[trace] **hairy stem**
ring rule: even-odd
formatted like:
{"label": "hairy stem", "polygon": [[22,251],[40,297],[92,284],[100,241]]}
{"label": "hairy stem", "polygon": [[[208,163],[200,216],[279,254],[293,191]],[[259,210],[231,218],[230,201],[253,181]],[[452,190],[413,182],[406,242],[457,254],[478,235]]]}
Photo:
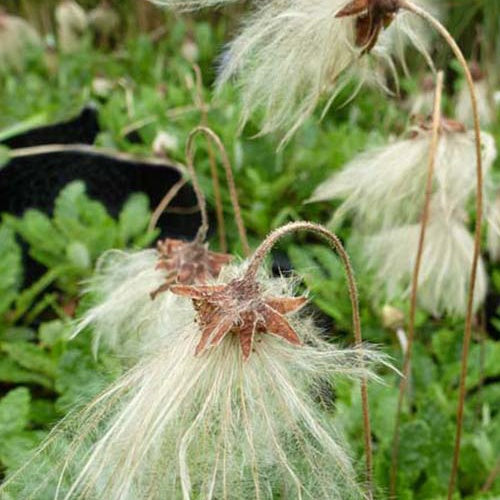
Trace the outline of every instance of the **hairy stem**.
{"label": "hairy stem", "polygon": [[183,186],[185,185],[187,181],[185,178],[182,178],[174,184],[167,192],[162,199],[155,209],[151,216],[148,227],[148,232],[153,231],[157,224],[159,219],[164,211],[175,197]]}
{"label": "hairy stem", "polygon": [[[290,223],[272,232],[261,244],[253,254],[243,279],[255,280],[259,269],[266,256],[275,244],[282,238],[291,233],[302,231],[308,231],[327,241],[332,248],[337,252],[343,264],[347,280],[350,300],[351,302],[353,327],[356,346],[362,349],[362,337],[359,307],[358,293],[353,270],[349,257],[338,237],[323,226],[310,222],[299,222]],[[371,500],[373,496],[373,469],[371,429],[367,383],[366,376],[361,379],[361,394],[363,417],[364,441],[366,468],[367,498]]]}
{"label": "hairy stem", "polygon": [[[208,142],[207,149],[209,159],[210,169],[213,187],[216,211],[220,250],[223,254],[227,252],[227,241],[222,199],[219,179],[215,156],[211,142]],[[208,127],[208,108],[203,98],[203,82],[201,70],[197,64],[193,64],[193,68],[196,78],[196,102],[201,114],[201,125],[207,127]]]}
{"label": "hairy stem", "polygon": [[226,151],[219,136],[209,128],[204,126],[199,126],[191,131],[188,141],[189,150],[187,150],[186,157],[189,155],[191,166],[193,169],[193,155],[192,146],[194,137],[199,133],[203,134],[214,143],[220,153],[222,164],[224,168],[228,185],[229,192],[239,235],[245,256],[250,256],[250,249],[242,216],[236,187],[230,161]]}
{"label": "hairy stem", "polygon": [[474,295],[480,251],[483,210],[483,178],[481,148],[481,136],[479,116],[477,102],[473,79],[465,58],[456,42],[443,25],[429,13],[407,0],[400,0],[400,7],[414,13],[430,23],[444,38],[452,50],[457,59],[463,68],[470,93],[474,120],[474,128],[476,140],[477,167],[476,214],[474,248],[468,295],[461,364],[461,372],[460,377],[455,444],[448,490],[448,500],[452,500],[455,487],[460,451],[466,390],[466,382],[468,359],[471,339],[474,303]]}
{"label": "hairy stem", "polygon": [[444,76],[441,70],[437,76],[435,96],[434,100],[432,129],[424,200],[416,258],[414,266],[411,287],[410,304],[408,324],[407,348],[404,354],[402,377],[400,382],[394,433],[393,438],[390,477],[390,488],[391,498],[396,498],[397,474],[399,447],[399,437],[400,422],[404,396],[407,388],[411,370],[411,360],[415,329],[415,320],[417,305],[417,296],[420,271],[429,216],[435,163],[439,138],[441,115],[441,106]]}

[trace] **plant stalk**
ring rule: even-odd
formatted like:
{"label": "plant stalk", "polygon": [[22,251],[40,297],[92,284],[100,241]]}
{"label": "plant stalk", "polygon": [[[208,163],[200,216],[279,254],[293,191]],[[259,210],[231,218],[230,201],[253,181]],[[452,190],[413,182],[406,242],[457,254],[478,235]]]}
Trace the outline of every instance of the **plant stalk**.
{"label": "plant stalk", "polygon": [[441,70],[437,75],[435,96],[434,100],[431,139],[424,200],[416,258],[413,271],[410,300],[410,304],[408,325],[407,346],[404,357],[402,376],[400,381],[393,441],[390,475],[390,490],[391,498],[396,498],[398,457],[399,451],[399,435],[401,415],[404,397],[408,384],[411,371],[411,360],[415,331],[415,320],[417,305],[418,284],[427,228],[428,225],[434,173],[439,136],[441,116],[441,107],[444,75]]}
{"label": "plant stalk", "polygon": [[[272,232],[259,246],[251,258],[243,279],[255,280],[259,269],[265,258],[274,245],[282,238],[291,233],[301,231],[308,231],[327,241],[332,248],[338,253],[343,265],[347,280],[352,310],[352,320],[356,347],[362,350],[362,337],[358,293],[353,270],[350,259],[339,238],[333,233],[319,224],[298,221],[290,223]],[[367,380],[365,376],[361,380],[361,395],[363,419],[366,479],[367,490],[366,495],[369,500],[373,500],[373,459],[370,416],[368,396]],[[363,364],[362,354],[360,363]]]}
{"label": "plant stalk", "polygon": [[448,500],[452,500],[455,487],[459,460],[466,391],[466,382],[468,359],[471,341],[474,301],[474,295],[480,251],[483,211],[483,175],[481,149],[481,133],[477,99],[472,76],[466,60],[459,46],[444,26],[428,12],[408,0],[400,0],[400,7],[414,13],[428,22],[436,29],[449,45],[464,71],[470,93],[474,123],[474,128],[476,141],[477,171],[476,216],[474,240],[474,248],[469,286],[461,363],[461,370],[459,388],[459,396],[457,410],[457,417],[455,444],[448,490]]}

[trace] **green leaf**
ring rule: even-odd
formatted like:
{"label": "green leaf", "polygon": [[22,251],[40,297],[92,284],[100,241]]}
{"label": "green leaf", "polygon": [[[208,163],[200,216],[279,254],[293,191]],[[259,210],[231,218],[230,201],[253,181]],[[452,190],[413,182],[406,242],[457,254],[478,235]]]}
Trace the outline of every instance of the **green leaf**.
{"label": "green leaf", "polygon": [[0,460],[10,471],[14,471],[26,464],[26,462],[32,453],[42,442],[48,433],[44,431],[37,430],[35,431],[25,431],[9,435],[3,439],[0,445]]}
{"label": "green leaf", "polygon": [[6,165],[10,160],[10,149],[0,144],[0,169]]}
{"label": "green leaf", "polygon": [[66,246],[65,238],[61,234],[54,225],[48,216],[36,210],[27,210],[21,219],[10,218],[10,220],[23,239],[30,245],[30,255],[41,263],[48,267],[51,267],[60,263],[63,254]]}
{"label": "green leaf", "polygon": [[12,390],[0,400],[0,436],[4,436],[21,431],[28,425],[29,420],[30,402],[31,398],[29,390],[23,387],[20,387]]}
{"label": "green leaf", "polygon": [[53,383],[50,378],[47,377],[38,373],[33,372],[23,368],[12,359],[3,355],[0,359],[0,382],[15,384],[36,384],[48,389],[52,389]]}
{"label": "green leaf", "polygon": [[91,200],[86,196],[84,182],[76,181],[67,185],[60,193],[55,202],[54,215],[54,224],[65,237],[68,242],[83,241],[92,258],[96,258],[104,251],[114,246],[116,239],[116,224],[101,203]]}
{"label": "green leaf", "polygon": [[89,252],[85,244],[78,241],[73,241],[68,244],[66,250],[66,254],[68,261],[71,265],[83,270],[87,270],[91,268],[92,264]]}
{"label": "green leaf", "polygon": [[132,195],[131,195],[125,204],[119,216],[118,225],[119,238],[122,245],[124,246],[131,240],[142,235],[147,229],[150,217],[149,202],[147,196],[141,193],[137,193]]}
{"label": "green leaf", "polygon": [[0,262],[0,314],[2,314],[8,309],[15,299],[22,277],[22,258],[20,246],[16,243],[14,233],[12,229],[3,224],[0,227],[0,253],[1,257]]}
{"label": "green leaf", "polygon": [[67,342],[70,338],[72,333],[70,324],[61,320],[52,320],[44,323],[40,326],[39,333],[40,342],[45,346],[52,347],[59,343],[63,343]]}
{"label": "green leaf", "polygon": [[34,372],[44,375],[50,378],[55,378],[56,374],[57,363],[52,359],[49,353],[42,348],[34,344],[26,342],[18,342],[12,343],[4,342],[0,344],[1,350],[22,367]]}

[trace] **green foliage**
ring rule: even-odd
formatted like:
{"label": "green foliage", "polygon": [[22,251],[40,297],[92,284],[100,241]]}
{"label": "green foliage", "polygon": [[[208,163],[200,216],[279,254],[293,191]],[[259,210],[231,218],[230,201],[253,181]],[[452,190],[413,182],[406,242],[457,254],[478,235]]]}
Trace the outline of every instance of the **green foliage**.
{"label": "green foliage", "polygon": [[[244,217],[253,245],[262,239],[270,230],[289,220],[304,219],[327,223],[332,215],[333,204],[304,204],[318,184],[364,148],[384,143],[390,135],[403,133],[409,121],[403,94],[413,94],[418,88],[421,75],[401,79],[402,96],[383,97],[378,93],[366,88],[349,105],[330,109],[320,124],[318,111],[282,150],[275,152],[279,137],[253,137],[258,130],[252,122],[237,136],[239,110],[235,90],[227,88],[214,101],[211,88],[215,74],[213,61],[224,41],[231,21],[224,17],[213,22],[166,16],[167,37],[156,43],[144,35],[127,38],[115,54],[87,48],[75,55],[60,55],[57,72],[49,69],[41,60],[22,75],[2,75],[0,83],[0,140],[22,130],[69,116],[90,100],[96,101],[101,123],[98,145],[149,155],[157,131],[167,131],[179,141],[168,155],[172,160],[184,162],[183,144],[190,129],[200,122],[192,66],[180,54],[179,46],[188,38],[197,44],[200,54],[198,61],[205,79],[202,95],[208,107],[208,122],[222,138],[233,164]],[[156,235],[146,232],[151,209],[145,195],[133,193],[115,221],[99,202],[89,199],[81,182],[72,183],[61,192],[51,217],[30,209],[21,217],[5,216],[0,227],[0,412],[0,473],[16,469],[52,426],[72,408],[81,405],[122,372],[120,362],[103,352],[96,360],[91,351],[90,331],[71,341],[71,320],[81,292],[81,282],[90,275],[98,257],[109,248],[141,248],[150,244]],[[456,318],[434,319],[419,311],[409,396],[403,408],[397,498],[412,500],[445,499],[453,449],[463,326]],[[495,481],[487,494],[479,492],[494,467],[500,445],[500,341],[500,309],[487,337],[474,339],[469,363],[467,404],[457,497],[475,499],[500,497],[500,480]],[[343,269],[337,256],[324,245],[296,237],[281,245],[310,291],[311,302],[333,322],[332,333],[341,344],[351,344],[351,308]],[[380,372],[384,384],[371,384],[370,390],[375,456],[375,476],[380,498],[387,498],[391,452],[399,378],[387,369]],[[363,336],[389,354],[400,369],[402,354],[394,333],[381,327],[381,304],[369,300],[370,277],[362,273],[353,258],[361,300]],[[331,414],[344,430],[362,471],[363,458],[361,406],[358,385],[342,380],[335,388],[335,408]],[[498,46],[498,16],[484,14],[498,9],[491,0],[476,0],[451,8],[452,27],[470,49],[476,31],[469,29],[473,19],[484,19],[489,34],[484,36],[486,47]],[[214,200],[205,142],[197,141],[196,168],[210,204]],[[34,283],[23,288],[21,242],[46,272]],[[227,188],[222,193],[231,250],[239,251]],[[500,293],[500,266],[490,265],[493,296]],[[95,77],[104,78],[111,88],[104,97],[95,90]],[[131,144],[126,135],[132,130],[138,132],[143,144]],[[339,229],[339,235],[348,242],[350,229],[347,225]],[[0,146],[0,169],[10,153]],[[448,63],[449,51],[442,46],[436,49]],[[406,311],[407,303],[392,304]],[[498,126],[492,131],[500,138]],[[447,110],[453,112],[451,98]]]}

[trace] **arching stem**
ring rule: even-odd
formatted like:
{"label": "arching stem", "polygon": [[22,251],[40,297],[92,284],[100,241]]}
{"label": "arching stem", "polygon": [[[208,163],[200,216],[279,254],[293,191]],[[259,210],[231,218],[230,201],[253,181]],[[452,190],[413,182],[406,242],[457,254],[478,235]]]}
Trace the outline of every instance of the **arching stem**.
{"label": "arching stem", "polygon": [[[352,266],[348,255],[338,237],[321,225],[309,222],[292,222],[272,232],[261,244],[253,254],[243,279],[255,280],[259,269],[268,253],[279,240],[290,233],[301,231],[310,232],[327,241],[332,248],[337,252],[343,264],[347,280],[350,300],[351,300],[353,328],[356,346],[362,349],[362,338],[358,294]],[[371,430],[367,383],[366,376],[361,379],[361,394],[364,434],[364,442],[366,465],[367,498],[373,499],[373,470],[372,449]]]}
{"label": "arching stem", "polygon": [[230,197],[241,243],[243,248],[244,256],[250,256],[250,249],[246,232],[241,212],[236,186],[234,179],[232,168],[229,158],[222,142],[218,135],[209,128],[204,126],[199,126],[192,130],[188,139],[188,148],[185,156],[190,158],[191,169],[193,166],[193,153],[192,149],[194,137],[198,134],[203,134],[216,146],[220,153],[221,161],[225,171]]}
{"label": "arching stem", "polygon": [[154,230],[157,224],[159,219],[164,211],[175,197],[183,186],[187,183],[186,179],[182,177],[181,179],[174,184],[164,196],[153,212],[150,219],[148,227],[148,233]]}
{"label": "arching stem", "polygon": [[410,306],[409,312],[407,346],[404,357],[402,376],[400,381],[394,432],[393,437],[390,477],[390,488],[391,498],[396,498],[398,458],[399,452],[399,438],[400,422],[403,403],[410,376],[412,350],[414,339],[418,288],[420,271],[429,217],[435,163],[440,131],[442,93],[444,76],[441,70],[437,76],[433,113],[432,129],[429,156],[424,203],[421,220],[419,238],[411,285]]}
{"label": "arching stem", "polygon": [[[214,153],[211,142],[208,142],[207,149],[214,194],[218,230],[220,249],[222,253],[227,253],[227,243],[225,223],[219,177]],[[201,117],[201,125],[206,127],[209,125],[208,118],[208,108],[203,98],[203,82],[201,70],[197,64],[192,64],[196,79],[196,104],[200,111]]]}
{"label": "arching stem", "polygon": [[465,322],[464,337],[462,353],[456,428],[455,444],[448,490],[448,500],[452,499],[454,493],[459,460],[466,390],[466,381],[469,349],[471,339],[476,278],[480,252],[483,204],[483,179],[481,149],[481,137],[479,116],[476,96],[473,79],[465,58],[456,42],[444,26],[430,14],[408,0],[399,0],[400,7],[416,14],[431,24],[443,37],[449,45],[463,69],[470,92],[476,140],[477,170],[476,215],[473,258],[470,279]]}

